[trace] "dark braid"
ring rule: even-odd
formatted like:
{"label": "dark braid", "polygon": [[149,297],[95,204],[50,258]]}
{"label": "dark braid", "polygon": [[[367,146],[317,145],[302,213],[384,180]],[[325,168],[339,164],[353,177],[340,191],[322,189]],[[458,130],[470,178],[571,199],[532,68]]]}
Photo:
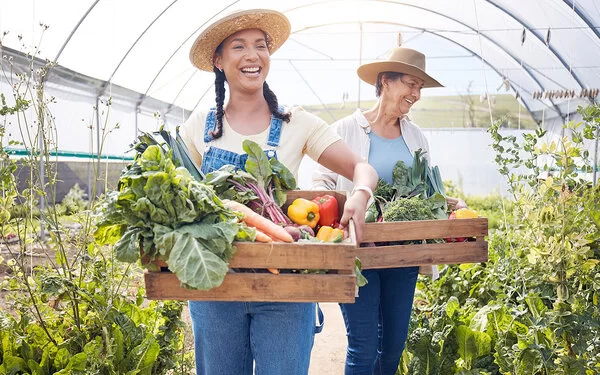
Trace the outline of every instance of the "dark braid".
{"label": "dark braid", "polygon": [[268,104],[270,111],[274,117],[282,120],[289,123],[291,117],[291,113],[287,112],[288,113],[281,113],[279,110],[278,101],[276,96],[265,81],[263,85],[263,94]]}
{"label": "dark braid", "polygon": [[212,68],[215,74],[216,113],[216,124],[215,129],[209,133],[213,139],[221,138],[223,131],[223,122],[224,110],[223,108],[225,95],[225,91],[226,91],[224,82],[226,81],[225,75],[222,71],[215,67]]}

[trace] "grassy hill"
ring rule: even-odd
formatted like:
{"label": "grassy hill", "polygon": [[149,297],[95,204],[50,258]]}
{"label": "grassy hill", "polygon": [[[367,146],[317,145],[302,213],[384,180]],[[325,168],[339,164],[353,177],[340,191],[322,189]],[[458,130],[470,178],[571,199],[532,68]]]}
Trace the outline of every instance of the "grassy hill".
{"label": "grassy hill", "polygon": [[[459,128],[488,127],[490,123],[488,101],[481,102],[479,95],[464,96],[435,96],[423,97],[414,105],[409,114],[410,118],[422,128]],[[511,95],[495,95],[492,105],[492,113],[494,121],[502,119],[507,127],[514,128],[526,128],[531,129],[535,127],[535,123],[525,108]],[[329,123],[334,121],[350,114],[357,108],[357,102],[347,102],[343,107],[341,103],[328,104],[326,109],[320,105],[308,105],[303,107],[307,110],[319,116]],[[367,109],[374,105],[374,101],[361,101],[361,109]],[[518,120],[520,116],[520,125]]]}

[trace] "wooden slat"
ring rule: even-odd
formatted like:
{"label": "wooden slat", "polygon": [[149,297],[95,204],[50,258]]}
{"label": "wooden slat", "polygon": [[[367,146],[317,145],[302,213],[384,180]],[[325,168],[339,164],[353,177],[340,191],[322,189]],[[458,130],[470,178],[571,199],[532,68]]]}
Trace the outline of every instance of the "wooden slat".
{"label": "wooden slat", "polygon": [[476,218],[472,219],[438,220],[407,221],[407,222],[366,223],[362,242],[374,242],[395,241],[461,237],[474,237],[487,236],[488,232],[488,222],[487,218]]}
{"label": "wooden slat", "polygon": [[355,275],[303,274],[279,274],[235,273],[227,274],[221,286],[207,291],[190,290],[181,287],[178,279],[174,274],[167,272],[156,273],[152,272],[145,272],[146,298],[153,300],[198,300],[221,301],[261,301],[284,302],[337,302],[350,303],[354,302],[355,288]]}
{"label": "wooden slat", "polygon": [[357,248],[356,255],[360,260],[362,265],[362,269],[371,269],[403,267],[421,265],[448,264],[454,264],[484,262],[488,260],[488,247],[486,241],[472,241],[452,243],[398,245],[394,246],[363,247]]}
{"label": "wooden slat", "polygon": [[262,243],[240,242],[236,243],[237,250],[235,255],[230,261],[229,266],[233,268],[271,268],[294,269],[352,269],[353,265],[353,259],[350,255],[355,248],[355,241],[342,244],[304,243],[285,244],[283,243]]}

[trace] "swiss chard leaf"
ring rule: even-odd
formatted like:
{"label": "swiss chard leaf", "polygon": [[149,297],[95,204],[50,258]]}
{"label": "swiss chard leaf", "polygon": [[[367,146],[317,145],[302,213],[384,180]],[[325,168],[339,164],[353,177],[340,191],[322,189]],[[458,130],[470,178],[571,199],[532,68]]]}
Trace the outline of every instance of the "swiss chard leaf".
{"label": "swiss chard leaf", "polygon": [[294,190],[297,188],[296,181],[294,176],[285,165],[278,160],[274,158],[269,160],[271,167],[273,171],[276,175],[275,177],[280,181],[280,187],[285,190]]}
{"label": "swiss chard leaf", "polygon": [[265,188],[270,184],[273,171],[268,158],[258,144],[249,140],[244,140],[242,145],[245,152],[247,153],[248,157],[245,164],[246,171],[255,177],[261,187]]}
{"label": "swiss chard leaf", "polygon": [[116,257],[119,261],[133,263],[139,259],[140,255],[140,237],[144,229],[140,228],[133,227],[126,230],[122,237],[117,241],[114,247]]}

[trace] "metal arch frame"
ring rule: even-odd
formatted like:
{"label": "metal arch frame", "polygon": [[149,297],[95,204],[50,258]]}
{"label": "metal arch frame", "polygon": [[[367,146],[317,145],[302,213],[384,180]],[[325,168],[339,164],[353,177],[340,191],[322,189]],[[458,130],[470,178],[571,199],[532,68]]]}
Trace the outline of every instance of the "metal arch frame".
{"label": "metal arch frame", "polygon": [[594,34],[600,39],[600,29],[599,31],[597,27],[594,27],[592,22],[591,22],[583,11],[575,5],[574,1],[568,0],[563,0],[564,3],[578,15]]}
{"label": "metal arch frame", "polygon": [[125,54],[123,56],[110,76],[105,82],[101,95],[104,93],[106,88],[111,81],[114,76],[117,72],[124,61],[129,55],[133,49],[141,39],[161,16],[179,0],[174,0],[156,16],[136,39]]}
{"label": "metal arch frame", "polygon": [[[564,4],[565,4],[576,13],[589,28],[597,37],[599,40],[600,38],[600,31],[596,26],[595,28],[593,24],[582,10],[576,6],[574,2],[570,0],[563,0]],[[592,103],[596,103],[597,99],[595,98],[588,98]]]}
{"label": "metal arch frame", "polygon": [[[376,23],[383,24],[396,25],[403,26],[418,30],[424,33],[429,33],[436,36],[446,40],[464,49],[470,53],[474,56],[478,57],[489,67],[496,72],[500,76],[504,76],[495,67],[484,58],[472,50],[446,36],[430,31],[426,29],[399,23],[391,22],[377,22],[361,21],[360,23],[364,24],[369,23]],[[349,24],[358,23],[358,21],[350,21],[352,22],[347,22],[331,23],[319,25],[315,25],[298,30],[294,32],[294,33],[328,25],[337,24]],[[525,101],[521,99],[521,102],[528,112],[533,115],[529,107]],[[513,91],[517,92],[512,83],[510,83],[510,86]],[[527,90],[523,90],[524,92],[529,93]],[[557,114],[561,115],[560,110]],[[518,61],[515,61],[519,66]],[[534,77],[531,78],[535,81]]]}
{"label": "metal arch frame", "polygon": [[[518,62],[516,58],[500,45],[484,34],[480,33],[472,27],[456,19],[427,8],[415,5],[397,1],[385,0],[374,0],[377,2],[382,2],[416,8],[451,20],[471,30],[476,31],[487,40],[498,47],[514,60]],[[209,21],[240,0],[236,0],[231,3],[215,14],[204,23],[193,33],[180,44],[156,74],[146,90],[140,97],[136,105],[138,108],[147,95],[155,81],[166,66],[173,57],[188,40],[202,27]],[[99,96],[105,92],[105,88],[114,76],[133,48],[148,30],[177,0],[175,0],[165,8],[148,26],[139,36],[121,60],[107,81]],[[508,12],[506,9],[499,5],[493,0],[485,0],[489,3],[512,18],[533,34],[539,40],[543,42],[543,38],[537,33],[533,31],[524,21]],[[57,60],[79,27],[100,0],[96,0],[82,17],[63,44],[55,59]],[[334,0],[328,0],[324,1],[319,1],[289,9],[286,12],[296,9],[313,6],[336,1]],[[526,65],[519,64],[542,90],[544,88]],[[590,26],[589,20],[577,9],[576,12],[581,19],[593,30],[596,35],[600,35],[600,33]],[[550,49],[563,65],[563,67],[568,68],[568,66],[564,60],[554,48],[549,46]],[[451,39],[436,33],[430,32],[464,48],[472,53],[476,56],[482,57]],[[581,87],[584,87],[576,73],[569,69],[571,75]],[[565,118],[555,103],[551,100],[553,108],[561,118]],[[503,76],[493,65],[486,61],[484,62],[501,76]],[[184,85],[177,95],[185,88],[194,75],[192,75]],[[520,100],[530,113],[531,112],[523,99]],[[570,0],[563,0],[565,4],[569,5]],[[416,29],[425,30],[415,27]],[[510,86],[516,91],[512,85]]]}
{"label": "metal arch frame", "polygon": [[[241,0],[235,0],[221,9],[220,11],[214,14],[204,22],[188,37],[181,43],[169,57],[153,78],[145,92],[141,95],[138,101],[137,106],[139,106],[147,95],[154,83],[158,77],[178,51],[182,48],[185,43],[191,38],[204,26],[210,21],[227,9],[235,4]],[[183,85],[182,90],[187,84],[195,74],[193,74],[187,82]]]}
{"label": "metal arch frame", "polygon": [[[544,86],[540,82],[533,74],[527,65],[521,64],[518,59],[499,44],[488,36],[481,33],[473,27],[459,20],[431,9],[420,6],[392,0],[369,0],[382,3],[387,3],[414,8],[437,15],[450,20],[482,36],[489,42],[497,47],[510,57],[515,62],[520,65],[536,84],[543,90]],[[404,25],[405,26],[417,29],[434,34],[452,42],[457,45],[466,49],[466,50],[483,59],[483,57],[460,44],[446,37],[444,37],[436,33],[425,30],[421,28]],[[310,7],[316,5],[339,1],[340,0],[325,0],[292,8],[286,11],[287,12],[298,9]],[[564,120],[567,118],[552,99],[549,99],[552,105],[553,106],[544,105],[554,110],[560,118]],[[503,76],[494,66],[486,61],[486,64],[492,68],[498,75]],[[533,117],[533,114],[524,100],[521,97],[521,102]],[[516,92],[513,86],[511,83],[511,88]],[[389,23],[399,25],[399,23]],[[305,28],[299,31],[309,29]]]}
{"label": "metal arch frame", "polygon": [[[507,15],[520,24],[537,38],[541,42],[545,44],[544,39],[539,33],[534,31],[530,26],[525,23],[525,21],[509,12],[508,10],[496,3],[496,0],[484,0],[498,9],[502,12]],[[578,76],[569,66],[562,56],[555,48],[548,44],[548,49],[552,52],[561,63],[566,70],[570,72],[571,75],[580,86],[583,90],[584,85]]]}
{"label": "metal arch frame", "polygon": [[91,12],[95,6],[99,3],[100,0],[96,0],[81,18],[62,45],[55,58],[54,61],[58,61],[59,58],[63,51],[64,50],[79,27]]}

